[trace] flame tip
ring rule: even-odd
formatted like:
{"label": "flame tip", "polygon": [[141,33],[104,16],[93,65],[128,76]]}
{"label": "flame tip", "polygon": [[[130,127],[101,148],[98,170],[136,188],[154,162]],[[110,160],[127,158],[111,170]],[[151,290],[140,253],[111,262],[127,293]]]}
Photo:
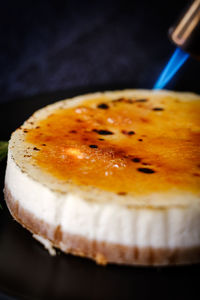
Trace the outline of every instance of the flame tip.
{"label": "flame tip", "polygon": [[185,52],[179,48],[176,48],[174,52],[166,65],[164,69],[161,73],[153,88],[154,89],[163,89],[167,84],[173,77],[176,73],[189,57],[189,54]]}

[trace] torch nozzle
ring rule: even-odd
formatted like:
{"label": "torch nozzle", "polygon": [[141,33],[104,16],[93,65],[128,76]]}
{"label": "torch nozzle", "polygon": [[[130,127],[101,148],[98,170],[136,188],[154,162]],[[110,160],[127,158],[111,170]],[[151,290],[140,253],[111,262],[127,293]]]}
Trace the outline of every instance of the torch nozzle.
{"label": "torch nozzle", "polygon": [[175,45],[194,56],[200,57],[200,0],[195,0],[183,14],[176,24],[176,25],[171,28],[170,27],[169,34],[171,39]]}

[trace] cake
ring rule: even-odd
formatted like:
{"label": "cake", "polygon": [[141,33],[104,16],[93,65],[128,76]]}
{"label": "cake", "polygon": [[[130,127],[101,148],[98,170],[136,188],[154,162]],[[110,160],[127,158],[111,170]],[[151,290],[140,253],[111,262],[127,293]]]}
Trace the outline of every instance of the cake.
{"label": "cake", "polygon": [[6,202],[12,216],[49,250],[51,254],[55,254],[55,247],[64,252],[93,259],[99,264],[115,263],[119,264],[153,266],[195,263],[200,261],[200,157],[199,149],[200,133],[200,96],[192,93],[144,90],[124,90],[94,93],[63,100],[38,110],[19,128],[12,134],[9,144],[4,193]]}

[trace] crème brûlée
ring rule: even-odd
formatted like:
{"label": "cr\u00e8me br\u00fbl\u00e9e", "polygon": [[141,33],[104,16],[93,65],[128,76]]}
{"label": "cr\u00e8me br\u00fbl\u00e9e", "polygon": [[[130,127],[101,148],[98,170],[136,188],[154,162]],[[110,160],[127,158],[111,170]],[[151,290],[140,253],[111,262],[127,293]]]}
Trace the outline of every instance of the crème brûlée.
{"label": "cr\u00e8me br\u00fbl\u00e9e", "polygon": [[16,220],[33,233],[34,237],[44,244],[53,255],[53,246],[65,252],[94,259],[99,264],[113,263],[133,265],[162,265],[196,263],[200,261],[200,153],[199,149],[200,135],[200,96],[195,94],[164,91],[138,90],[125,90],[90,94],[61,101],[43,108],[35,113],[19,128],[13,133],[10,140],[4,190],[6,202],[12,215]]}

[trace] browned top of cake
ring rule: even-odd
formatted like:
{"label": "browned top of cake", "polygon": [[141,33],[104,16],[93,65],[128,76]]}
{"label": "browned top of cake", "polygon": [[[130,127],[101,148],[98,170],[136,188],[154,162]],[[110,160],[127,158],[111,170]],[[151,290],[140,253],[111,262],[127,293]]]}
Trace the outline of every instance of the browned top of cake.
{"label": "browned top of cake", "polygon": [[57,109],[44,119],[38,121],[32,129],[24,129],[26,136],[26,141],[34,145],[34,160],[43,169],[59,179],[81,185],[93,186],[123,195],[127,193],[140,194],[145,194],[164,191],[176,188],[196,193],[199,189],[200,173],[200,156],[199,152],[200,132],[200,101],[180,101],[176,98],[170,97],[162,97],[158,99],[136,97],[112,99],[103,96],[98,98],[87,100],[74,107]]}

